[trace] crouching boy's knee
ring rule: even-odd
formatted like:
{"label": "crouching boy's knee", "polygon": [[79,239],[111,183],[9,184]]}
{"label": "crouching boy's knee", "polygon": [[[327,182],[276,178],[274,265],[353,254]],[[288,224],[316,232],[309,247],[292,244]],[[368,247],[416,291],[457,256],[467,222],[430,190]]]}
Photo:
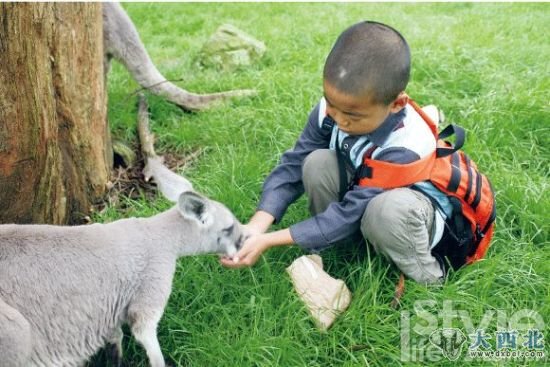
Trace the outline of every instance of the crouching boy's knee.
{"label": "crouching boy's knee", "polygon": [[326,210],[330,203],[338,200],[338,195],[340,187],[338,164],[337,158],[335,152],[328,149],[321,149],[311,152],[305,159],[302,168],[302,179],[305,191],[308,197],[310,214],[315,215]]}
{"label": "crouching boy's knee", "polygon": [[386,191],[371,200],[363,216],[361,224],[361,231],[366,240],[374,247],[375,251],[390,259],[408,277],[422,283],[431,283],[440,281],[443,274],[439,263],[430,251],[431,235],[434,217],[434,210],[432,204],[425,196],[418,192],[407,188],[400,188]]}
{"label": "crouching boy's knee", "polygon": [[335,186],[339,183],[338,178],[337,159],[334,151],[327,149],[319,149],[310,153],[304,160],[302,167],[302,173],[304,186],[306,187],[306,191],[314,190],[317,186]]}

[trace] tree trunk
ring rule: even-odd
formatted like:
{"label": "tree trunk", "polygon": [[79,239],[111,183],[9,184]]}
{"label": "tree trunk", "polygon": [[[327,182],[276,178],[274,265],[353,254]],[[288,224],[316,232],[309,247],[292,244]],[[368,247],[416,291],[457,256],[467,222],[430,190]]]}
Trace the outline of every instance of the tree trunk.
{"label": "tree trunk", "polygon": [[106,114],[106,96],[103,65],[102,22],[101,3],[0,3],[0,223],[48,223],[59,224],[79,222],[89,211],[92,203],[103,196],[112,161],[112,153]]}

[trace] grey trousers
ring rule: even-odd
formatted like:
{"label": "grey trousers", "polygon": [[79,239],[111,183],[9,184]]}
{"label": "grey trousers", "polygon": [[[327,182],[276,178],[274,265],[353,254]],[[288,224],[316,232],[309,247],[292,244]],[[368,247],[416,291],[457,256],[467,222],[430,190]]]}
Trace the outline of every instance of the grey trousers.
{"label": "grey trousers", "polygon": [[[390,259],[405,275],[421,283],[432,283],[441,281],[443,272],[436,258],[431,254],[430,247],[433,229],[434,217],[434,209],[432,204],[425,196],[418,192],[407,188],[399,188],[386,191],[370,201],[362,218],[360,228],[363,236],[374,247],[375,251]],[[309,208],[312,215],[323,212],[331,202],[338,200],[339,184],[339,175],[338,164],[335,151],[326,149],[313,151],[303,162],[303,182],[309,202]]]}

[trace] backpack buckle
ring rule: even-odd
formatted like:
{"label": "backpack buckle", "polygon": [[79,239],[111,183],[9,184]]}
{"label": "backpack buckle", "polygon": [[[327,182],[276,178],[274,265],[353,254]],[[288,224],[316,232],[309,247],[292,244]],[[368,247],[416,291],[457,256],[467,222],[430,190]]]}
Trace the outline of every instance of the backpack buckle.
{"label": "backpack buckle", "polygon": [[322,129],[325,130],[331,131],[333,129],[335,122],[328,114],[323,120],[321,126]]}
{"label": "backpack buckle", "polygon": [[476,224],[476,237],[478,241],[481,241],[485,236],[485,234],[483,233],[479,224]]}
{"label": "backpack buckle", "polygon": [[372,167],[368,166],[365,164],[361,164],[359,168],[357,169],[356,174],[356,180],[358,181],[361,179],[366,178],[371,179],[373,175],[373,171]]}

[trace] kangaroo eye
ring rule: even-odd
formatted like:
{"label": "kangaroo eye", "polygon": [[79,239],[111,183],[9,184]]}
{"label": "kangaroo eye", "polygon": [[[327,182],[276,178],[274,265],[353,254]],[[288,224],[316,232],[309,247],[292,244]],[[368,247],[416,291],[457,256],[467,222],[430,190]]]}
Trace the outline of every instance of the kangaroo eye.
{"label": "kangaroo eye", "polygon": [[233,234],[234,228],[234,224],[232,224],[232,225],[226,228],[222,229],[222,233],[227,236],[231,236],[232,232]]}

